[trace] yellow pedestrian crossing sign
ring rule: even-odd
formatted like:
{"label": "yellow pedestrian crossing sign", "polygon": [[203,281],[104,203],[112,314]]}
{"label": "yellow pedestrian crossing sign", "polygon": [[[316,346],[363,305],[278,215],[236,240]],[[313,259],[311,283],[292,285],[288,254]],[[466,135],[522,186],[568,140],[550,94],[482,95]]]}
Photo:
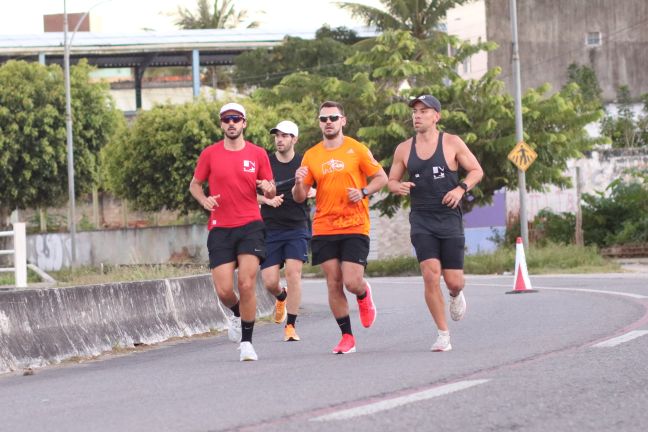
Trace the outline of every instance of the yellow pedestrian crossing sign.
{"label": "yellow pedestrian crossing sign", "polygon": [[529,145],[522,141],[520,141],[513,149],[508,155],[508,159],[516,165],[521,171],[526,171],[531,164],[536,160],[537,154]]}

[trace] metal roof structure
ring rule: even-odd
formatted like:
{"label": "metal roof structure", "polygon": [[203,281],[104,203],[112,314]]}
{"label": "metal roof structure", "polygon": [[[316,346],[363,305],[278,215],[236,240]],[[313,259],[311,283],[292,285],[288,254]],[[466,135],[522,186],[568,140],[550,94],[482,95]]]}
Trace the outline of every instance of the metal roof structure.
{"label": "metal roof structure", "polygon": [[[197,49],[200,53],[200,65],[225,65],[232,64],[233,58],[243,52],[257,48],[268,48],[279,45],[288,36],[314,40],[316,32],[281,32],[256,29],[208,29],[206,30],[182,30],[162,32],[110,33],[76,32],[70,43],[71,63],[75,63],[81,58],[87,58],[89,63],[101,68],[177,66],[188,66],[192,64],[192,52]],[[38,60],[39,56],[44,56],[46,63],[55,63],[62,64],[64,49],[64,34],[61,32],[26,35],[0,35],[0,63],[13,59]],[[372,37],[378,35],[372,28],[355,29],[359,37]]]}

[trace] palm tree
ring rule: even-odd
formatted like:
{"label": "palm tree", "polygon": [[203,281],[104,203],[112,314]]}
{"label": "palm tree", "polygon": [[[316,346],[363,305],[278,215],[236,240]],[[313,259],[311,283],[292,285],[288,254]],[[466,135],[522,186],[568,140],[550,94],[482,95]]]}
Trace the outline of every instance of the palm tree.
{"label": "palm tree", "polygon": [[[243,10],[238,12],[234,9],[233,0],[223,0],[219,7],[219,0],[214,0],[213,7],[209,5],[209,0],[197,0],[197,11],[193,13],[186,8],[178,7],[178,18],[174,23],[183,29],[219,29],[236,28],[247,18],[247,11]],[[258,27],[259,23],[255,21],[249,24],[246,28],[254,28]]]}
{"label": "palm tree", "polygon": [[432,36],[439,30],[438,26],[444,19],[448,10],[473,0],[380,0],[384,9],[369,6],[351,2],[337,2],[340,8],[349,10],[352,16],[362,18],[367,26],[375,26],[379,30],[408,30],[416,39],[426,39]]}
{"label": "palm tree", "polygon": [[[247,18],[247,11],[243,10],[237,12],[234,7],[233,0],[224,0],[219,4],[219,0],[214,0],[211,7],[208,0],[197,0],[197,9],[194,14],[186,8],[178,7],[176,24],[183,29],[222,29],[235,28],[241,24]],[[205,80],[211,83],[212,87],[216,88],[218,83],[221,87],[228,87],[231,83],[231,79],[228,68],[208,66]],[[259,23],[253,20],[246,28],[254,28],[258,27]]]}

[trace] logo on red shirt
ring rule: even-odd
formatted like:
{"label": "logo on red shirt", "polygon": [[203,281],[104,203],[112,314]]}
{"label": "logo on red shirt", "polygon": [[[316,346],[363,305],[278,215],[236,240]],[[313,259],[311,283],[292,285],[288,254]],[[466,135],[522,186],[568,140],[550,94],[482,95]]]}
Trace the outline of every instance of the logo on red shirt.
{"label": "logo on red shirt", "polygon": [[243,162],[243,171],[246,172],[253,173],[256,171],[255,166],[255,161],[245,160]]}

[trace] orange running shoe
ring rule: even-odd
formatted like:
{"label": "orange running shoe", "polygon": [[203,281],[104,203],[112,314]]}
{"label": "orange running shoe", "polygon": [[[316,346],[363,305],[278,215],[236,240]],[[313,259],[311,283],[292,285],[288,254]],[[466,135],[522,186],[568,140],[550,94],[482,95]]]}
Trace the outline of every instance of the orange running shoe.
{"label": "orange running shoe", "polygon": [[350,334],[343,334],[341,339],[337,346],[333,350],[333,354],[345,354],[352,353],[356,352],[355,341],[354,336]]}
{"label": "orange running shoe", "polygon": [[278,324],[279,324],[286,320],[287,314],[287,310],[286,306],[287,300],[282,301],[278,300],[276,300],[275,307],[274,322]]}
{"label": "orange running shoe", "polygon": [[366,297],[362,300],[357,300],[361,322],[364,327],[367,328],[371,327],[375,321],[377,313],[372,297],[371,288],[370,284],[365,280],[366,286]]}
{"label": "orange running shoe", "polygon": [[284,341],[300,341],[300,339],[296,332],[295,327],[291,324],[290,324],[285,327],[284,332]]}

